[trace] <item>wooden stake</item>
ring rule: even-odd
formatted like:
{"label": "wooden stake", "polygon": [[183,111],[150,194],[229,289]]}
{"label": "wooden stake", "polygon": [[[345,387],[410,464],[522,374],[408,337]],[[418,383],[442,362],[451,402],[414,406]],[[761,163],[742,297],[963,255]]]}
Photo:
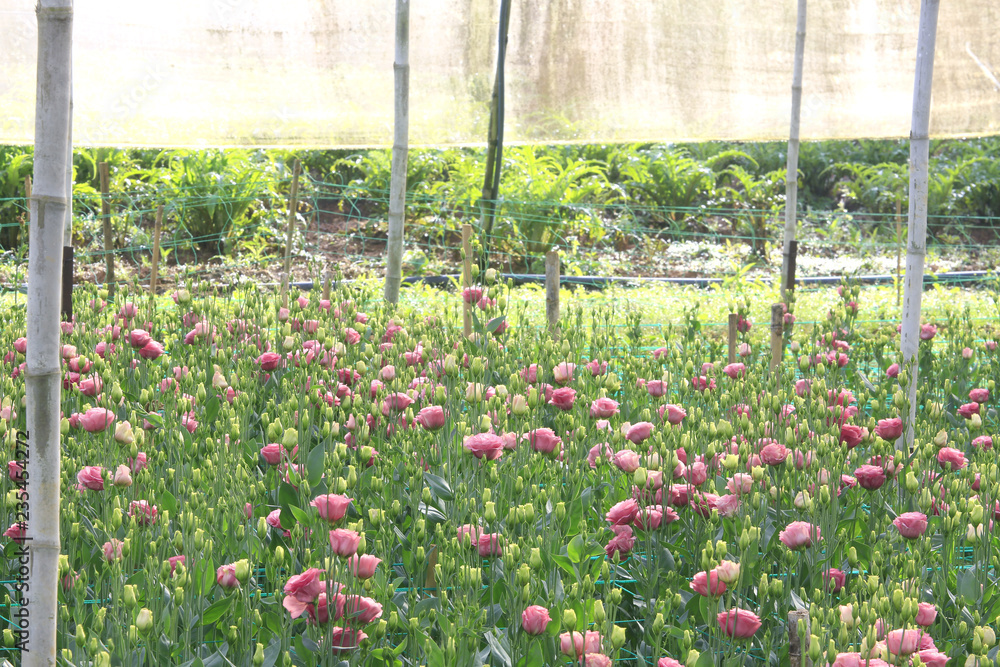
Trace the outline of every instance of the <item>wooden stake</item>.
{"label": "wooden stake", "polygon": [[560,281],[560,266],[559,255],[557,251],[551,251],[546,254],[545,263],[546,297],[546,312],[549,330],[554,337],[558,337],[559,329],[560,307],[559,301]]}
{"label": "wooden stake", "polygon": [[896,218],[897,254],[896,283],[897,309],[901,304],[902,274],[902,264],[901,260],[902,244],[901,215],[901,201],[897,200],[896,205]]}
{"label": "wooden stake", "polygon": [[323,286],[322,297],[323,300],[329,301],[330,297],[331,289],[331,275],[329,271],[325,271],[323,280],[324,280]]}
{"label": "wooden stake", "polygon": [[[791,667],[811,667],[811,661],[808,656],[808,644],[810,640],[810,618],[808,612],[804,610],[793,610],[788,613],[788,623],[787,628],[789,640],[789,659]],[[800,637],[799,632],[799,620],[803,620],[805,625],[805,637]],[[802,646],[804,640],[805,651]]]}
{"label": "wooden stake", "polygon": [[149,292],[151,297],[155,297],[157,286],[159,257],[160,255],[160,241],[163,211],[163,206],[161,203],[157,208],[154,226],[154,238],[151,275]]}
{"label": "wooden stake", "polygon": [[784,309],[782,304],[773,304],[771,312],[771,348],[772,354],[770,366],[772,372],[776,370],[780,365],[783,354],[783,313]]}
{"label": "wooden stake", "polygon": [[797,256],[797,252],[798,240],[791,240],[789,249],[788,266],[786,293],[784,300],[786,304],[790,302],[795,288],[795,276]]}
{"label": "wooden stake", "polygon": [[102,161],[98,166],[101,191],[101,205],[103,228],[103,239],[106,269],[105,282],[110,297],[114,296],[115,285],[112,229],[109,196],[109,187],[110,180],[108,163]]}
{"label": "wooden stake", "polygon": [[289,200],[289,214],[284,262],[284,272],[289,275],[291,266],[291,254],[296,220],[298,199],[299,178],[301,171],[301,164],[299,159],[295,159],[293,167],[293,175]]}
{"label": "wooden stake", "polygon": [[737,313],[730,313],[728,317],[728,363],[735,363],[737,351],[738,323],[739,317]]}
{"label": "wooden stake", "polygon": [[288,298],[289,278],[288,273],[282,272],[280,275],[280,289],[282,306],[287,309],[289,303]]}
{"label": "wooden stake", "polygon": [[[463,262],[463,289],[471,288],[472,284],[472,256],[471,243],[472,227],[468,223],[462,226],[462,239],[464,259]],[[472,303],[466,302],[463,293],[463,314],[464,334],[467,339],[472,334]]]}

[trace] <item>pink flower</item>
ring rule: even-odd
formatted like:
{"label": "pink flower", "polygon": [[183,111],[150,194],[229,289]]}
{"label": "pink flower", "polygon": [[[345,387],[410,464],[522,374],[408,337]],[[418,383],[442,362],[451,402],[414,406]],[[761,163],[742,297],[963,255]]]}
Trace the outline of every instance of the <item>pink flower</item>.
{"label": "pink flower", "polygon": [[138,525],[149,525],[155,523],[158,514],[158,510],[156,506],[151,504],[146,500],[139,500],[130,502],[129,515]]}
{"label": "pink flower", "polygon": [[885,440],[890,441],[895,440],[901,436],[903,428],[901,418],[897,417],[895,418],[879,420],[875,430],[875,435]]}
{"label": "pink flower", "polygon": [[103,431],[115,421],[115,413],[105,408],[99,408],[95,407],[89,409],[80,416],[80,424],[87,432],[98,432]]}
{"label": "pink flower", "polygon": [[700,571],[695,574],[690,584],[691,590],[700,595],[707,597],[717,597],[723,594],[727,588],[725,582],[719,580],[718,572],[714,569],[707,574],[703,571]]}
{"label": "pink flower", "polygon": [[921,325],[919,335],[920,340],[929,340],[933,339],[937,332],[937,327],[932,324],[925,324]]}
{"label": "pink flower", "polygon": [[703,375],[701,376],[692,378],[692,385],[696,390],[701,391],[711,390],[716,388],[716,384],[714,379],[709,379]]}
{"label": "pink flower", "polygon": [[122,555],[123,543],[113,537],[109,542],[104,543],[103,548],[104,557],[109,562],[121,559]]}
{"label": "pink flower", "polygon": [[970,400],[978,404],[986,403],[989,399],[989,390],[984,388],[975,388],[969,391],[969,396]]}
{"label": "pink flower", "polygon": [[654,427],[652,423],[648,422],[640,422],[630,426],[626,434],[626,438],[635,444],[639,444],[651,436]]}
{"label": "pink flower", "polygon": [[562,441],[550,428],[544,427],[533,430],[523,435],[523,439],[529,442],[534,450],[544,454],[549,454],[561,447]]}
{"label": "pink flower", "polygon": [[612,460],[614,453],[611,447],[608,443],[602,443],[593,446],[589,451],[588,456],[588,463],[592,469],[596,469],[597,465],[597,460],[603,456],[605,458],[609,461]]}
{"label": "pink flower", "polygon": [[951,470],[953,471],[962,469],[967,466],[967,461],[963,453],[955,448],[947,447],[943,447],[938,451],[937,458],[939,465],[946,470]]}
{"label": "pink flower", "polygon": [[669,388],[666,382],[659,380],[649,380],[644,383],[649,395],[653,397],[661,397],[665,395]]}
{"label": "pink flower", "polygon": [[889,632],[886,637],[886,647],[891,654],[900,655],[910,655],[918,650],[921,631],[914,629],[905,630],[901,629],[897,629]]}
{"label": "pink flower", "polygon": [[735,473],[728,481],[726,487],[733,495],[741,495],[751,492],[753,485],[753,479],[751,475],[746,473]]}
{"label": "pink flower", "polygon": [[186,559],[184,555],[178,555],[176,556],[172,556],[167,559],[170,565],[170,573],[171,577],[175,574],[176,568],[178,564],[182,565],[186,565]]}
{"label": "pink flower", "polygon": [[360,536],[356,531],[345,529],[337,529],[330,531],[329,537],[332,550],[337,555],[346,558],[355,555],[360,543]]}
{"label": "pink flower", "polygon": [[729,364],[723,368],[723,372],[732,379],[736,379],[744,375],[746,368],[745,364],[739,362]]}
{"label": "pink flower", "polygon": [[973,439],[971,444],[974,448],[982,450],[988,450],[992,449],[993,443],[992,437],[988,435],[982,435]]}
{"label": "pink flower", "polygon": [[733,494],[726,494],[719,497],[715,504],[715,508],[721,517],[732,517],[738,512],[740,504],[740,496]]}
{"label": "pink flower", "polygon": [[148,360],[154,360],[165,354],[165,349],[161,342],[151,340],[146,345],[139,349],[139,356]]}
{"label": "pink flower", "polygon": [[614,533],[614,536],[605,547],[605,551],[608,558],[613,558],[614,554],[618,553],[620,557],[628,555],[634,546],[635,540],[631,526],[625,525],[614,525],[610,527]]}
{"label": "pink flower", "polygon": [[11,524],[8,529],[4,531],[3,536],[15,540],[23,540],[26,536],[25,523],[18,522]]}
{"label": "pink flower", "polygon": [[547,608],[539,605],[533,605],[526,608],[522,613],[522,629],[529,635],[537,636],[544,633],[549,622],[552,620],[550,616]]}
{"label": "pink flower", "polygon": [[572,381],[576,365],[568,362],[562,362],[554,367],[553,370],[554,379],[557,384],[564,385],[571,381]]}
{"label": "pink flower", "polygon": [[381,562],[381,559],[369,554],[359,556],[354,554],[349,560],[349,571],[357,578],[363,580],[368,579],[374,576],[377,565]]}
{"label": "pink flower", "polygon": [[861,443],[865,434],[865,429],[856,425],[844,424],[840,430],[840,442],[845,444],[848,449],[852,449]]}
{"label": "pink flower", "polygon": [[553,391],[547,403],[565,411],[570,410],[573,406],[576,394],[575,390],[569,387],[562,387]]}
{"label": "pink flower", "polygon": [[390,412],[402,412],[414,401],[405,393],[399,391],[389,395],[383,400],[382,407],[382,414],[388,416]]}
{"label": "pink flower", "polygon": [[[481,529],[477,526],[470,524],[465,524],[457,529],[456,537],[459,543],[468,543],[471,546],[477,546],[479,537],[481,533]],[[466,537],[468,537],[470,541],[466,542]]]}
{"label": "pink flower", "polygon": [[667,404],[660,407],[658,411],[661,420],[665,420],[672,425],[680,424],[686,416],[686,411],[679,406],[672,404]]}
{"label": "pink flower", "polygon": [[346,618],[354,620],[363,625],[370,623],[381,617],[383,609],[381,604],[370,598],[363,596],[349,596],[345,602],[344,614]]}
{"label": "pink flower", "polygon": [[761,623],[757,615],[745,609],[738,608],[726,611],[718,614],[717,620],[721,630],[725,635],[735,638],[748,638],[754,635],[757,630],[761,627]]}
{"label": "pink flower", "polygon": [[134,474],[146,468],[148,463],[147,455],[143,452],[138,452],[138,453],[135,459],[128,458],[127,463]]}
{"label": "pink flower", "polygon": [[924,534],[927,528],[927,516],[920,512],[908,512],[899,515],[893,522],[893,524],[904,538],[911,539],[915,539]]}
{"label": "pink flower", "polygon": [[917,652],[923,665],[926,667],[946,667],[949,660],[949,656],[934,649],[925,649]]}
{"label": "pink flower", "polygon": [[575,658],[580,658],[589,653],[595,653],[600,651],[602,638],[598,631],[587,631],[585,635],[578,632],[567,632],[560,634],[560,651],[565,655]]}
{"label": "pink flower", "polygon": [[813,543],[813,539],[817,540],[821,539],[820,531],[819,527],[803,521],[790,522],[786,528],[779,533],[779,538],[784,545],[792,550],[796,550],[810,547]]}
{"label": "pink flower", "polygon": [[890,378],[894,378],[898,377],[900,370],[900,365],[897,363],[893,363],[887,368],[886,372],[886,376]]}
{"label": "pink flower", "polygon": [[100,466],[86,466],[78,473],[77,478],[78,481],[77,490],[91,490],[100,491],[104,489],[104,481],[102,476],[103,468]]}
{"label": "pink flower", "polygon": [[846,573],[839,569],[835,568],[830,568],[825,574],[825,579],[830,582],[831,586],[833,592],[838,592],[843,588],[846,582]]}
{"label": "pink flower", "polygon": [[585,367],[596,377],[607,373],[608,362],[596,360],[589,361]]}
{"label": "pink flower", "polygon": [[619,403],[611,398],[601,397],[591,403],[589,415],[593,418],[600,418],[604,419],[609,418],[619,413]]}
{"label": "pink flower", "polygon": [[325,591],[325,586],[318,576],[323,572],[317,568],[310,568],[299,575],[293,575],[284,586],[283,591],[286,596],[283,600],[283,606],[290,612],[292,619],[297,618],[305,612],[308,604],[314,603],[321,593]]}
{"label": "pink flower", "polygon": [[638,512],[634,519],[634,525],[642,530],[654,530],[658,528],[663,524],[664,514],[658,507],[645,507]]}
{"label": "pink flower", "polygon": [[503,447],[503,442],[501,438],[493,433],[481,433],[474,435],[466,436],[463,442],[463,447],[470,452],[477,458],[485,458],[488,460],[494,460],[498,458],[502,455]]}
{"label": "pink flower", "polygon": [[632,523],[636,516],[639,510],[638,502],[632,498],[618,502],[606,513],[606,520],[613,525],[624,525]]}
{"label": "pink flower", "polygon": [[265,352],[259,356],[256,360],[262,371],[272,371],[278,368],[281,360],[281,355],[275,352]]}
{"label": "pink flower", "polygon": [[770,443],[762,448],[759,455],[762,462],[768,465],[775,466],[782,464],[789,454],[789,450],[783,445],[776,443]]}
{"label": "pink flower", "polygon": [[18,337],[14,342],[13,346],[16,352],[20,353],[22,355],[26,355],[27,345],[27,339],[24,337]]}
{"label": "pink flower", "polygon": [[239,587],[239,583],[235,573],[235,563],[231,563],[220,566],[217,570],[217,584],[224,589],[234,589]]}
{"label": "pink flower", "polygon": [[502,548],[500,540],[500,535],[497,533],[481,534],[477,541],[477,546],[479,557],[486,558],[496,556],[502,556]]}
{"label": "pink flower", "polygon": [[634,473],[640,466],[640,459],[639,454],[631,450],[625,449],[616,453],[612,460],[613,464],[625,473]]}
{"label": "pink flower", "polygon": [[12,482],[20,482],[24,477],[24,468],[18,461],[12,460],[8,462],[8,475]]}
{"label": "pink flower", "polygon": [[530,384],[535,384],[538,380],[539,368],[538,364],[533,363],[521,370],[521,375],[524,380]]}
{"label": "pink flower", "polygon": [[866,490],[876,490],[882,487],[887,479],[884,471],[881,467],[867,464],[861,466],[854,471],[855,476],[859,485]]}
{"label": "pink flower", "polygon": [[937,611],[935,604],[924,602],[920,602],[918,605],[918,611],[915,620],[916,624],[924,627],[928,627],[936,621]]}
{"label": "pink flower", "polygon": [[282,448],[281,444],[274,443],[263,446],[260,451],[262,458],[270,465],[278,465],[281,460]]}
{"label": "pink flower", "polygon": [[142,348],[152,340],[152,338],[150,334],[144,330],[140,329],[135,329],[130,332],[129,337],[129,342],[132,347],[137,348]]}
{"label": "pink flower", "polygon": [[320,495],[313,499],[310,504],[317,510],[321,518],[331,523],[335,523],[344,517],[349,506],[353,499],[344,495],[336,494]]}
{"label": "pink flower", "polygon": [[610,657],[600,653],[587,653],[585,656],[584,667],[613,667],[613,661]]}
{"label": "pink flower", "polygon": [[657,667],[684,667],[683,663],[669,657],[661,657],[657,662]]}
{"label": "pink flower", "polygon": [[429,406],[421,409],[415,417],[415,421],[422,426],[425,430],[432,431],[438,430],[444,426],[445,420],[445,414],[442,406]]}

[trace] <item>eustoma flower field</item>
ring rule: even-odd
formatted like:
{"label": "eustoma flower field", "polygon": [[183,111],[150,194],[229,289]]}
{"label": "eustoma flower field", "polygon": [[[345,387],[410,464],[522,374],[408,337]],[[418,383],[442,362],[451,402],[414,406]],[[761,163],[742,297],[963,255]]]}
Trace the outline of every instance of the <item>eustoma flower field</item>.
{"label": "eustoma flower field", "polygon": [[[507,318],[507,288],[486,272],[483,285],[464,292],[474,311],[474,334],[463,336],[460,316],[390,308],[365,289],[339,285],[326,300],[313,291],[289,302],[253,290],[220,297],[192,285],[152,309],[144,296],[121,293],[110,303],[93,285],[78,292],[77,319],[64,325],[60,647],[65,664],[466,666],[621,665],[776,665],[789,663],[788,611],[805,610],[800,649],[814,665],[993,665],[1000,605],[996,520],[1000,520],[1000,472],[995,461],[997,352],[992,333],[965,312],[924,328],[914,448],[896,448],[909,411],[895,325],[859,325],[853,288],[841,288],[842,303],[826,321],[805,327],[786,316],[784,361],[771,372],[761,330],[741,313],[737,362],[728,363],[725,341],[690,320],[684,326],[644,329],[635,315],[570,308],[557,334]],[[14,309],[0,335],[3,364],[1,430],[6,453],[24,429],[24,312]],[[3,478],[5,571],[13,571],[20,528],[14,521],[20,465],[12,459]],[[5,646],[13,646],[17,606],[8,580],[0,618]]]}

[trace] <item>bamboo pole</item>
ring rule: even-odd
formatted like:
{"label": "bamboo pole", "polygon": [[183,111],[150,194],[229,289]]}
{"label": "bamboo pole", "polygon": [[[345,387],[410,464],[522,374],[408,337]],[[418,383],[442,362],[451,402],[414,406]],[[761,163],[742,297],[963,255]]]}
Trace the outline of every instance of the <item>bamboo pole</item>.
{"label": "bamboo pole", "polygon": [[[30,227],[30,202],[32,194],[32,180],[30,174],[24,178],[25,198],[26,207],[29,211],[29,229]],[[19,233],[18,242],[21,243],[26,243],[28,239],[28,235],[26,232],[25,226],[22,222]]]}
{"label": "bamboo pole", "polygon": [[546,254],[545,263],[546,297],[546,311],[549,331],[554,337],[558,337],[559,331],[560,305],[560,266],[559,255],[557,251],[550,251]]}
{"label": "bamboo pole", "polygon": [[730,313],[728,317],[728,363],[731,364],[736,361],[737,350],[738,324],[739,317],[737,313]]}
{"label": "bamboo pole", "polygon": [[[74,278],[74,249],[72,244],[73,202],[73,116],[72,53],[70,53],[68,64],[69,70],[69,123],[68,140],[66,148],[67,156],[65,179],[66,197],[69,203],[65,213],[63,232],[63,262],[61,307],[63,321],[72,321],[73,316],[72,293]],[[73,0],[58,0],[60,6],[71,5]]]}
{"label": "bamboo pole", "polygon": [[100,179],[103,228],[103,240],[106,266],[105,283],[108,289],[109,297],[113,297],[115,286],[112,228],[109,196],[110,182],[109,166],[107,162],[101,162],[98,166]]}
{"label": "bamboo pole", "polygon": [[161,203],[157,208],[154,225],[154,241],[152,259],[151,275],[149,292],[151,297],[155,298],[157,287],[159,257],[160,255],[160,245],[161,229],[163,214],[163,206]]}
{"label": "bamboo pole", "polygon": [[26,476],[23,499],[31,503],[30,520],[25,527],[27,540],[20,543],[28,549],[27,594],[17,593],[18,603],[31,597],[27,631],[30,644],[21,654],[23,667],[55,666],[56,651],[58,559],[60,551],[60,420],[62,377],[60,362],[60,295],[64,233],[71,199],[67,184],[67,170],[71,170],[71,77],[73,14],[72,0],[40,0],[37,6],[38,40],[33,192],[30,202],[30,232],[27,312],[26,395]]}
{"label": "bamboo pole", "polygon": [[468,224],[464,224],[462,228],[463,260],[463,272],[462,276],[463,288],[463,329],[465,337],[468,338],[472,332],[472,313],[471,309],[472,305],[465,297],[464,290],[468,290],[472,285],[472,260],[471,241],[472,227]]}
{"label": "bamboo pole", "polygon": [[282,306],[287,309],[289,305],[288,291],[289,287],[289,274],[285,272],[282,272],[279,279],[280,283],[280,294]]}
{"label": "bamboo pole", "polygon": [[284,272],[289,275],[291,268],[291,255],[297,212],[299,181],[301,170],[301,163],[299,159],[295,159],[293,167],[293,174],[289,199],[289,214],[284,262]]}
{"label": "bamboo pole", "polygon": [[791,267],[790,263],[791,243],[795,240],[797,216],[797,189],[802,83],[807,7],[807,0],[798,0],[796,31],[796,43],[793,70],[791,119],[787,155],[785,219],[781,287],[781,300],[787,303],[786,293],[791,283]]}
{"label": "bamboo pole", "polygon": [[897,251],[896,282],[896,295],[897,309],[901,304],[902,274],[902,240],[901,217],[901,201],[896,200],[896,218],[895,223],[896,227]]}
{"label": "bamboo pole", "polygon": [[501,0],[498,42],[498,53],[495,83],[491,99],[488,138],[488,146],[482,198],[483,202],[483,220],[482,225],[483,233],[484,263],[488,261],[488,251],[495,218],[496,202],[499,194],[502,160],[505,105],[505,61],[508,37],[511,5],[510,0]]}
{"label": "bamboo pole", "polygon": [[[808,647],[811,631],[809,613],[804,610],[793,610],[788,613],[787,629],[789,640],[789,659],[790,667],[811,667],[812,662],[808,656]],[[804,622],[805,635],[801,636],[799,630],[799,620]],[[802,649],[805,642],[805,650]]]}
{"label": "bamboo pole", "polygon": [[324,272],[323,282],[322,299],[326,301],[330,301],[331,287],[331,275],[329,271]]}
{"label": "bamboo pole", "polygon": [[782,303],[772,304],[771,315],[771,357],[770,368],[772,373],[779,368],[783,354],[783,315],[784,311]]}
{"label": "bamboo pole", "polygon": [[396,36],[394,69],[395,87],[395,118],[391,173],[384,299],[392,304],[398,302],[401,281],[403,245],[405,218],[405,201],[408,154],[409,40],[409,0],[396,0]]}
{"label": "bamboo pole", "polygon": [[940,0],[922,0],[919,25],[911,126],[908,231],[908,241],[902,321],[901,352],[905,367],[908,371],[908,387],[909,409],[905,432],[896,443],[897,448],[907,452],[913,443],[917,404],[918,358],[921,304],[926,243],[930,107],[938,13]]}

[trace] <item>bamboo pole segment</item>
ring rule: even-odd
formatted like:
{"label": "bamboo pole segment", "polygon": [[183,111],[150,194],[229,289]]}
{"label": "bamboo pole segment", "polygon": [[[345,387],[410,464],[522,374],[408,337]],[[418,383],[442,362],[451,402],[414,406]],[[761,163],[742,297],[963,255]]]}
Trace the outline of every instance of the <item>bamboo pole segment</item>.
{"label": "bamboo pole segment", "polygon": [[[29,221],[28,225],[30,228],[30,202],[32,194],[32,183],[31,176],[29,175],[24,178],[25,198],[25,203],[26,207],[29,211]],[[20,229],[19,243],[26,243],[28,240],[28,235],[23,222]]]}
{"label": "bamboo pole segment", "polygon": [[331,275],[329,271],[324,271],[323,282],[322,299],[326,301],[330,301],[331,287]]}
{"label": "bamboo pole segment", "polygon": [[772,305],[771,312],[771,357],[770,368],[772,372],[776,371],[780,365],[783,354],[783,316],[784,312],[783,305],[779,303]]}
{"label": "bamboo pole segment", "polygon": [[30,596],[30,613],[26,630],[31,644],[20,654],[24,667],[48,667],[56,664],[58,558],[60,551],[60,401],[62,385],[60,309],[65,227],[71,199],[66,177],[71,171],[71,79],[73,13],[72,0],[39,0],[37,7],[38,37],[33,189],[30,204],[30,230],[27,309],[26,398],[26,430],[15,449],[15,458],[27,459],[23,493],[31,504],[30,521],[25,522],[26,539],[19,542],[28,549],[26,595],[17,593],[17,603]]}
{"label": "bamboo pole segment", "polygon": [[289,214],[284,262],[284,272],[289,275],[291,268],[291,255],[297,212],[299,183],[299,179],[301,171],[301,163],[299,159],[295,159],[293,169],[293,175],[289,200]]}
{"label": "bamboo pole segment", "polygon": [[[63,227],[63,260],[61,309],[63,321],[72,321],[73,316],[72,292],[74,280],[74,249],[72,243],[73,209],[73,186],[74,182],[73,165],[73,110],[72,53],[70,53],[68,64],[69,72],[69,122],[68,141],[66,146],[67,156],[65,179],[65,189],[68,205],[65,213]],[[72,4],[72,0],[61,0],[58,4],[63,6]]]}
{"label": "bamboo pole segment", "polygon": [[792,240],[789,245],[789,255],[786,291],[782,299],[784,303],[788,304],[792,297],[795,287],[795,280],[798,240]]}
{"label": "bamboo pole segment", "polygon": [[161,203],[157,208],[154,225],[154,239],[152,259],[151,275],[149,292],[151,297],[155,298],[157,287],[159,256],[160,258],[160,245],[161,229],[163,214],[163,206]]}
{"label": "bamboo pole segment", "polygon": [[781,287],[781,300],[787,302],[786,293],[792,282],[791,255],[791,243],[795,241],[797,216],[797,189],[802,83],[807,7],[807,0],[798,0],[796,31],[796,43],[793,70],[791,120],[787,156],[785,219]]}
{"label": "bamboo pole segment", "polygon": [[545,263],[546,297],[546,312],[549,330],[552,335],[557,337],[559,333],[560,303],[560,263],[558,251],[550,251],[546,254]]}
{"label": "bamboo pole segment", "polygon": [[[462,281],[463,287],[463,291],[472,287],[472,256],[471,243],[472,227],[468,223],[462,226],[463,268]],[[472,304],[466,298],[463,292],[463,329],[465,337],[468,338],[472,332]]]}
{"label": "bamboo pole segment", "polygon": [[728,363],[731,364],[736,361],[737,350],[738,324],[739,317],[737,313],[730,313],[728,317]]}
{"label": "bamboo pole segment", "polygon": [[940,0],[921,0],[910,140],[910,171],[907,254],[902,319],[901,353],[907,373],[909,406],[905,432],[896,443],[897,448],[907,452],[913,443],[917,404],[918,358],[921,305],[926,244],[930,107],[938,13]]}
{"label": "bamboo pole segment", "polygon": [[896,218],[895,222],[896,228],[897,250],[896,283],[896,299],[897,309],[901,304],[902,274],[902,262],[901,258],[902,252],[901,206],[901,201],[897,200],[896,205]]}
{"label": "bamboo pole segment", "polygon": [[484,205],[482,227],[483,233],[484,263],[488,261],[488,252],[494,223],[501,176],[504,128],[505,102],[505,63],[511,7],[511,0],[501,0],[498,43],[497,71],[491,100],[486,165],[482,195]]}
{"label": "bamboo pole segment", "polygon": [[103,225],[103,239],[106,269],[104,282],[108,289],[109,297],[113,297],[115,288],[113,245],[110,203],[109,198],[110,181],[109,166],[107,162],[101,162],[98,166],[100,179],[101,195],[101,205]]}
{"label": "bamboo pole segment", "polygon": [[[788,612],[787,628],[789,640],[789,659],[790,667],[811,667],[812,662],[808,656],[808,647],[811,631],[808,611],[802,610],[793,610]],[[804,622],[805,635],[801,636],[799,630],[799,620]]]}
{"label": "bamboo pole segment", "polygon": [[285,272],[282,272],[279,277],[280,285],[280,294],[282,306],[287,309],[289,305],[288,291],[289,287],[289,274]]}
{"label": "bamboo pole segment", "polygon": [[388,234],[386,254],[386,272],[384,290],[384,299],[392,304],[398,302],[401,281],[405,215],[405,201],[408,154],[409,40],[409,0],[396,0],[396,19],[394,76],[395,96],[395,118],[390,187],[390,195],[388,217]]}

